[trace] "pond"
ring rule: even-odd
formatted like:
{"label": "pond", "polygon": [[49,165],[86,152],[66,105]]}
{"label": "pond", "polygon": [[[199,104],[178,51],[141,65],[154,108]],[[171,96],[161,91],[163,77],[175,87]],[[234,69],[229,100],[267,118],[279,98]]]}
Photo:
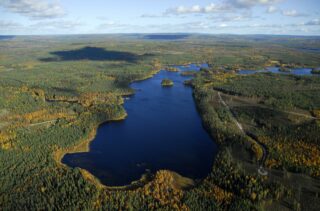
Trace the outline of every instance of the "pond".
{"label": "pond", "polygon": [[[131,84],[131,87],[136,90],[135,94],[125,101],[124,106],[128,114],[127,118],[123,121],[104,123],[98,127],[96,138],[90,143],[90,152],[66,154],[61,161],[71,167],[79,167],[87,170],[96,177],[104,184],[110,186],[118,186],[127,185],[134,181],[139,180],[143,174],[149,172],[154,173],[161,169],[165,169],[175,171],[183,176],[195,179],[201,179],[205,177],[210,173],[215,155],[217,152],[217,146],[208,134],[203,127],[202,122],[197,110],[192,94],[192,88],[186,86],[182,83],[189,77],[181,76],[179,72],[170,72],[162,70],[152,78]],[[192,70],[199,70],[200,66],[192,64],[187,66],[177,66],[181,71]],[[171,79],[175,84],[171,87],[161,87],[161,81],[165,78]],[[204,68],[208,65],[202,65]]]}

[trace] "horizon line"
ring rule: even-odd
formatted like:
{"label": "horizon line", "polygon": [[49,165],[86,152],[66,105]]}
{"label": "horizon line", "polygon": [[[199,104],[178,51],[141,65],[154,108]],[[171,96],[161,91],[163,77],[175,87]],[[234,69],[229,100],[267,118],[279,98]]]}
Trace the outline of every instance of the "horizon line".
{"label": "horizon line", "polygon": [[131,32],[120,32],[118,33],[82,33],[62,34],[0,34],[0,36],[66,36],[87,35],[142,35],[155,34],[172,35],[177,34],[198,35],[223,35],[244,36],[287,36],[306,37],[320,37],[320,34],[312,35],[291,34],[273,34],[253,33],[246,34],[236,33],[211,33],[191,32],[153,32],[149,33]]}

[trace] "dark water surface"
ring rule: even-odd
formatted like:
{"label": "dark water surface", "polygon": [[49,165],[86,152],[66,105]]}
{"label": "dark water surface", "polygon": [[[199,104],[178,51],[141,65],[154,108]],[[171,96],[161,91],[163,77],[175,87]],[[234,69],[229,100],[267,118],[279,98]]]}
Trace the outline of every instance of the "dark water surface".
{"label": "dark water surface", "polygon": [[[129,116],[123,121],[107,123],[103,124],[98,128],[97,135],[91,143],[89,152],[81,153],[66,154],[63,159],[62,162],[72,167],[80,167],[86,169],[98,178],[104,184],[111,186],[125,185],[139,179],[145,172],[149,170],[153,173],[161,169],[167,169],[172,170],[184,176],[196,179],[204,178],[211,170],[214,157],[217,151],[217,146],[204,129],[203,127],[192,96],[192,89],[183,85],[183,81],[189,78],[180,75],[180,73],[174,72],[161,71],[152,78],[144,81],[134,83],[130,86],[138,91],[125,102],[124,106]],[[161,86],[161,80],[165,78],[170,78],[174,83],[174,87],[166,88]],[[181,71],[190,70],[200,70],[196,65],[191,65],[187,67],[180,67]]]}
{"label": "dark water surface", "polygon": [[292,68],[290,72],[284,72],[280,71],[278,67],[268,67],[264,70],[241,70],[237,73],[240,74],[252,74],[265,72],[269,72],[283,74],[303,75],[319,75],[317,74],[313,74],[311,73],[312,69],[310,68]]}

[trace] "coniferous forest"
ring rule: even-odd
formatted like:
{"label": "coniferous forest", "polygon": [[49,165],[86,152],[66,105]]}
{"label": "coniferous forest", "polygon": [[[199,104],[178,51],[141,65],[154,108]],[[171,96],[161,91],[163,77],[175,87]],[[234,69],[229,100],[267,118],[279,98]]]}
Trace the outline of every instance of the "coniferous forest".
{"label": "coniferous forest", "polygon": [[[253,36],[233,36],[190,34],[184,36],[177,41],[175,36],[164,39],[159,35],[132,34],[125,35],[19,36],[0,40],[0,210],[216,210],[320,210],[320,78],[315,70],[320,66],[320,53],[302,50],[301,45],[305,48],[320,48],[319,38],[265,36],[263,40]],[[185,84],[192,88],[193,98],[204,128],[219,148],[212,162],[212,169],[205,178],[196,180],[166,169],[161,169],[126,186],[110,187],[103,184],[93,174],[82,168],[72,168],[60,162],[65,154],[87,152],[100,124],[107,122],[124,121],[128,114],[124,106],[127,97],[139,92],[129,86],[133,82],[150,79],[161,70],[177,73],[185,76]],[[251,71],[262,70],[268,67],[284,67],[292,69],[309,69],[311,74],[303,75],[262,71],[252,74],[241,74],[241,70]],[[185,71],[181,74],[177,65],[185,66],[207,64],[198,71]],[[175,81],[167,80],[162,85],[174,85],[164,89],[168,91],[176,87]],[[126,156],[125,152],[120,152],[121,156]]]}

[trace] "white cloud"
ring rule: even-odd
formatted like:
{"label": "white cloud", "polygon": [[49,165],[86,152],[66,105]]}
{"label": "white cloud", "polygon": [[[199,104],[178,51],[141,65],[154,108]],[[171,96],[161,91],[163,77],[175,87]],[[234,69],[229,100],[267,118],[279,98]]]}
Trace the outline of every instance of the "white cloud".
{"label": "white cloud", "polygon": [[304,24],[304,25],[311,26],[319,26],[320,24],[320,19],[314,19],[305,23]]}
{"label": "white cloud", "polygon": [[167,17],[165,15],[161,15],[149,14],[143,14],[139,17],[144,18],[156,18]]}
{"label": "white cloud", "polygon": [[224,23],[222,23],[218,26],[223,28],[228,27],[228,25]]}
{"label": "white cloud", "polygon": [[267,13],[273,13],[278,12],[278,8],[272,5],[270,5],[267,9]]}
{"label": "white cloud", "polygon": [[250,8],[254,6],[261,5],[270,5],[284,1],[282,0],[227,0],[226,2],[234,7],[241,8]]}
{"label": "white cloud", "polygon": [[277,11],[277,8],[273,5],[280,2],[285,0],[225,0],[218,4],[211,3],[211,4],[202,7],[198,5],[196,5],[189,7],[184,6],[180,6],[173,8],[167,9],[165,13],[166,14],[172,14],[176,15],[187,14],[201,14],[214,13],[229,12],[233,12],[237,10],[242,9],[246,10],[251,8],[255,6],[269,6],[267,10],[267,11],[271,13]]}
{"label": "white cloud", "polygon": [[15,22],[9,21],[0,20],[0,28],[3,29],[10,29],[14,28],[21,27],[21,24]]}
{"label": "white cloud", "polygon": [[118,25],[113,21],[109,21],[111,20],[107,21],[103,22],[105,23],[100,24],[101,27],[105,27],[114,26]]}
{"label": "white cloud", "polygon": [[199,5],[195,5],[191,7],[191,11],[197,13],[197,12],[201,12],[202,10],[202,9]]}
{"label": "white cloud", "polygon": [[294,10],[283,10],[282,13],[284,16],[296,17],[307,16],[306,14],[300,13],[293,9]]}
{"label": "white cloud", "polygon": [[266,12],[272,14],[270,13],[274,13],[278,12],[285,16],[292,17],[297,17],[308,16],[307,14],[301,13],[300,13],[294,9],[288,10],[281,10],[276,7],[272,5],[270,5],[266,10]]}
{"label": "white cloud", "polygon": [[225,11],[230,10],[230,7],[226,5],[219,5],[211,3],[211,4],[208,5],[204,7],[204,11],[207,13],[217,12],[221,11]]}
{"label": "white cloud", "polygon": [[3,34],[12,34],[12,32],[18,32],[22,30],[24,26],[18,23],[10,21],[2,20],[0,20],[0,33]]}
{"label": "white cloud", "polygon": [[36,19],[53,18],[55,18],[63,16],[66,14],[63,8],[58,2],[50,3],[44,0],[0,0],[0,6],[5,8],[10,12],[21,14],[21,15]]}
{"label": "white cloud", "polygon": [[262,18],[258,16],[252,16],[252,13],[249,11],[248,11],[241,14],[220,14],[213,16],[207,18],[210,20],[214,20],[216,22],[234,22],[247,21],[254,20]]}
{"label": "white cloud", "polygon": [[283,13],[282,14],[286,16],[296,16],[298,14],[296,10],[285,10],[281,12]]}
{"label": "white cloud", "polygon": [[208,5],[203,7],[202,7],[198,5],[190,6],[192,7],[179,6],[175,8],[167,9],[168,10],[164,13],[167,14],[172,14],[176,15],[187,14],[194,14],[213,13],[217,13],[227,11],[231,9],[228,5],[222,4],[214,4],[212,3]]}

